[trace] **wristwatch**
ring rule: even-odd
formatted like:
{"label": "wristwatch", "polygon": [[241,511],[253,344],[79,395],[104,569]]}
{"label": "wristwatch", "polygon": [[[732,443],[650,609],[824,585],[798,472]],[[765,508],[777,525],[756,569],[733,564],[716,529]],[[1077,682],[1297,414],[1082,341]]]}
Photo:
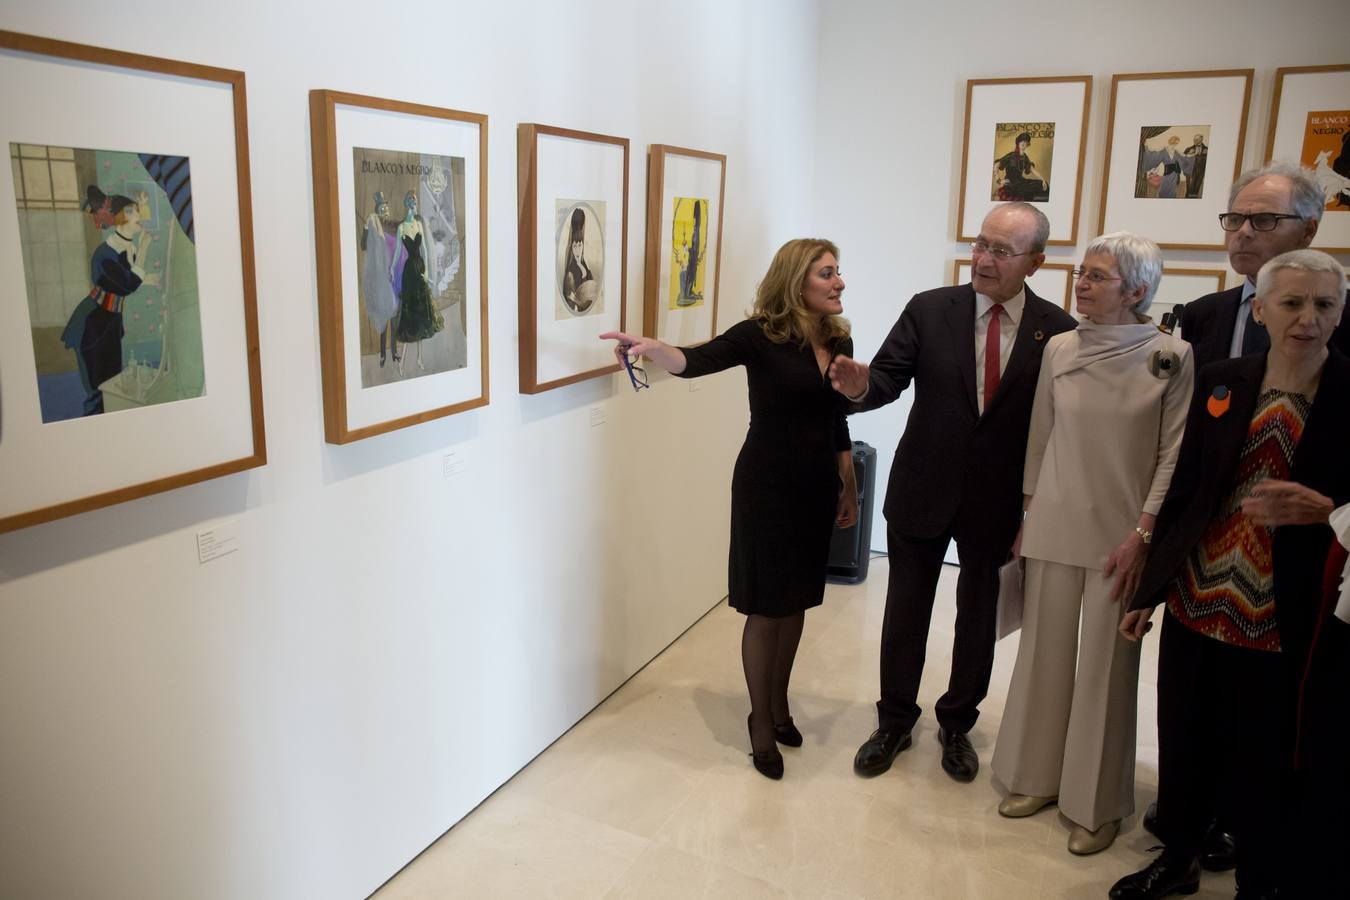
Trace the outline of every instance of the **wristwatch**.
{"label": "wristwatch", "polygon": [[1147,545],[1151,543],[1153,532],[1140,526],[1136,526],[1135,531],[1139,536],[1144,544]]}

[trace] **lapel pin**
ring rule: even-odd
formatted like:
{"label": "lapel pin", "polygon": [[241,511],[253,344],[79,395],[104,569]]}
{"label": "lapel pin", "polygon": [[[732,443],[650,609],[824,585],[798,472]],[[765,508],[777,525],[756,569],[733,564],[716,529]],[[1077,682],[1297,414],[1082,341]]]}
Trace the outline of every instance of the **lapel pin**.
{"label": "lapel pin", "polygon": [[1045,336],[1044,332],[1041,330],[1036,330],[1033,335],[1033,339],[1038,342],[1044,341]]}
{"label": "lapel pin", "polygon": [[1165,380],[1171,378],[1180,368],[1180,358],[1174,351],[1166,350],[1155,350],[1148,358],[1147,364],[1150,372],[1157,378]]}
{"label": "lapel pin", "polygon": [[1231,400],[1231,393],[1225,385],[1217,385],[1207,400],[1207,410],[1212,417],[1217,419],[1228,411]]}

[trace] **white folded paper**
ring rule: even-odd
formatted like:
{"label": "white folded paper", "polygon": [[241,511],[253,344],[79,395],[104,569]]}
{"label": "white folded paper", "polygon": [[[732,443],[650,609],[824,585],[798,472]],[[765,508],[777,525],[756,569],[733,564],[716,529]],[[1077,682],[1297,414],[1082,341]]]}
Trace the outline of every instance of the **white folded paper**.
{"label": "white folded paper", "polygon": [[[1346,504],[1333,511],[1329,520],[1339,542],[1350,550],[1350,504]],[[1338,619],[1350,625],[1350,559],[1341,575],[1340,594],[1333,613]]]}
{"label": "white folded paper", "polygon": [[1024,579],[1024,560],[1019,557],[1003,565],[999,571],[999,589],[996,612],[996,639],[1001,639],[1021,628],[1023,621],[1024,599],[1023,589]]}

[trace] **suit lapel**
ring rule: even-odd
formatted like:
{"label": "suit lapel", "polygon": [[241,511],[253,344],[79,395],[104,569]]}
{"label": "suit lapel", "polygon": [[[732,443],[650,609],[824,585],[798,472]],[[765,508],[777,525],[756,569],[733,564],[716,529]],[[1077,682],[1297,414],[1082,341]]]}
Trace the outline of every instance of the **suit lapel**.
{"label": "suit lapel", "polygon": [[1230,391],[1231,399],[1229,410],[1216,421],[1215,442],[1217,450],[1212,466],[1207,469],[1220,485],[1231,484],[1233,475],[1244,445],[1257,402],[1266,364],[1266,358],[1264,354],[1248,357],[1230,384],[1223,385]]}
{"label": "suit lapel", "polygon": [[1242,295],[1242,285],[1224,292],[1223,302],[1216,313],[1217,319],[1216,328],[1211,331],[1212,337],[1209,352],[1213,354],[1213,359],[1224,359],[1229,357],[1236,326],[1236,318]]}
{"label": "suit lapel", "polygon": [[958,361],[971,410],[978,415],[978,402],[976,390],[974,335],[975,309],[975,294],[971,285],[966,285],[952,295],[946,316],[952,357]]}

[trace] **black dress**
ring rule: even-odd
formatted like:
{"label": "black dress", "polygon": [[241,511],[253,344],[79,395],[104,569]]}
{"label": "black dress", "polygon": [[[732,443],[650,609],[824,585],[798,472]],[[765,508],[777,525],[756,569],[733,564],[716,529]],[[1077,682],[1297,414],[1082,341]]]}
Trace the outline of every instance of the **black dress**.
{"label": "black dress", "polygon": [[406,255],[402,276],[400,303],[401,312],[396,330],[398,340],[405,343],[412,343],[432,337],[444,327],[443,317],[432,301],[425,275],[426,268],[422,255],[422,235],[420,231],[413,239],[404,234],[402,240]]}
{"label": "black dress", "polygon": [[[852,449],[845,417],[845,401],[821,374],[812,349],[790,341],[779,345],[767,339],[757,321],[748,319],[700,347],[682,348],[688,364],[679,377],[695,377],[740,365],[746,365],[751,422],[733,472],[729,564],[729,604],[742,613],[782,617],[822,604],[830,543],[840,490],[837,453]],[[852,340],[844,337],[832,350],[832,355],[852,355]]]}

